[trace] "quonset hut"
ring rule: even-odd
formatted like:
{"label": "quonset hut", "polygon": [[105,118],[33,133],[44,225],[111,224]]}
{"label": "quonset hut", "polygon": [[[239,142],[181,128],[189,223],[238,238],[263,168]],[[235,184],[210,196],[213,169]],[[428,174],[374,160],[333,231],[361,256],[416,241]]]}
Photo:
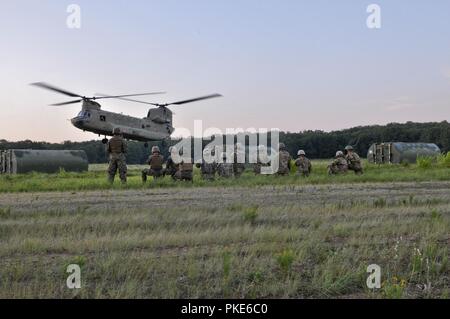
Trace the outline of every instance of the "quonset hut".
{"label": "quonset hut", "polygon": [[88,170],[88,159],[85,151],[79,150],[25,150],[13,149],[0,152],[0,173],[5,174],[19,174],[31,172],[55,173],[63,169],[68,172],[82,172]]}
{"label": "quonset hut", "polygon": [[385,163],[392,163],[396,164],[403,163],[415,163],[419,156],[428,157],[437,157],[441,152],[438,146],[432,143],[414,143],[392,142],[388,143],[375,143],[370,146],[367,154],[367,158],[370,163],[384,164]]}

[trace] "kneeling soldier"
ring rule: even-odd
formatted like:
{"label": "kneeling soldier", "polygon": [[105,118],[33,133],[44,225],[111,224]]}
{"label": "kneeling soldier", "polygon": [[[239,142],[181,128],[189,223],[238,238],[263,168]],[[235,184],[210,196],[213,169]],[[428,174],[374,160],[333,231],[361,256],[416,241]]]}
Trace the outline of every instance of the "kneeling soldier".
{"label": "kneeling soldier", "polygon": [[345,173],[348,171],[348,167],[347,160],[346,160],[342,151],[337,151],[336,154],[335,158],[332,163],[328,166],[328,174],[331,175],[335,175],[341,173]]}
{"label": "kneeling soldier", "polygon": [[233,177],[234,174],[233,163],[231,163],[227,162],[227,156],[226,152],[223,152],[222,155],[222,162],[219,163],[217,167],[217,169],[219,177],[224,178],[228,178]]}
{"label": "kneeling soldier", "polygon": [[147,162],[150,167],[149,169],[144,169],[142,172],[142,181],[145,182],[147,181],[147,176],[153,176],[154,178],[155,179],[164,175],[163,165],[164,159],[164,157],[160,154],[160,150],[158,146],[153,146],[152,149],[152,153],[149,157]]}
{"label": "kneeling soldier", "polygon": [[345,147],[346,152],[346,156],[345,157],[347,161],[349,170],[353,170],[356,174],[363,174],[363,170],[361,162],[359,155],[355,152],[353,151],[353,147],[349,145]]}
{"label": "kneeling soldier", "polygon": [[[202,162],[203,163],[197,163],[195,167],[200,168],[202,178],[205,180],[213,181],[215,179],[215,175],[217,167],[217,165],[215,161],[211,162],[213,163],[208,163],[203,157]],[[210,155],[214,156],[215,154],[214,150],[212,150]],[[205,149],[204,152],[205,153],[209,151],[208,149]]]}
{"label": "kneeling soldier", "polygon": [[172,147],[169,147],[169,155],[166,161],[165,175],[169,175],[173,178],[174,178],[178,168],[172,158],[172,153],[176,153],[177,151],[175,147],[174,146],[170,146]]}
{"label": "kneeling soldier", "polygon": [[193,166],[192,159],[190,163],[182,161],[178,166],[178,169],[174,176],[174,179],[177,180],[182,180],[189,181],[193,182]]}
{"label": "kneeling soldier", "polygon": [[306,177],[310,174],[312,167],[310,160],[304,155],[306,155],[304,150],[299,150],[298,152],[298,156],[300,156],[296,159],[295,164],[297,167],[297,174]]}

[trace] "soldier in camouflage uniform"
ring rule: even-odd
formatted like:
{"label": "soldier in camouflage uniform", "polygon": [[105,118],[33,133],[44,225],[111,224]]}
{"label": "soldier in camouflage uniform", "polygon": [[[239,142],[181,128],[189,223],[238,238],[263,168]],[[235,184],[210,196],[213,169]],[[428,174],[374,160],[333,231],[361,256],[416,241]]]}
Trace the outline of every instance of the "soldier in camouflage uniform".
{"label": "soldier in camouflage uniform", "polygon": [[178,165],[178,169],[174,175],[174,179],[177,180],[182,180],[189,181],[193,182],[193,166],[192,159],[190,163],[183,161],[179,164]]}
{"label": "soldier in camouflage uniform", "polygon": [[291,161],[292,159],[289,153],[286,149],[286,147],[284,143],[280,143],[279,146],[279,164],[278,175],[283,175],[281,176],[289,175],[291,166]]}
{"label": "soldier in camouflage uniform", "polygon": [[335,158],[332,163],[328,166],[328,173],[329,175],[333,175],[342,173],[346,173],[348,170],[348,165],[347,160],[346,160],[342,151],[337,151],[336,154]]}
{"label": "soldier in camouflage uniform", "polygon": [[169,174],[173,179],[178,169],[178,165],[173,161],[171,153],[174,152],[176,153],[176,148],[172,146],[170,147],[169,148],[169,155],[166,162],[165,174]]}
{"label": "soldier in camouflage uniform", "polygon": [[244,161],[245,162],[245,153],[242,152],[242,146],[240,143],[236,143],[234,149],[233,171],[236,178],[239,178],[245,170],[245,164],[246,163],[239,163],[239,161],[242,157]]}
{"label": "soldier in camouflage uniform", "polygon": [[224,151],[222,154],[222,157],[223,161],[217,165],[217,170],[219,177],[224,178],[228,178],[233,177],[234,174],[233,163],[227,163],[227,155]]}
{"label": "soldier in camouflage uniform", "polygon": [[115,128],[113,131],[113,137],[108,141],[106,149],[109,160],[108,175],[108,181],[112,184],[114,180],[117,170],[119,171],[119,175],[122,183],[125,184],[127,180],[127,170],[126,159],[125,155],[127,152],[127,145],[125,141],[122,136],[120,128]]}
{"label": "soldier in camouflage uniform", "polygon": [[[201,175],[204,180],[213,181],[215,178],[215,174],[217,169],[217,165],[216,161],[215,161],[211,163],[206,162],[205,159],[202,159],[202,163],[197,163],[195,167],[200,168],[201,172]],[[210,155],[214,156],[215,152],[216,151],[212,150]],[[204,153],[209,152],[209,150],[205,148]]]}
{"label": "soldier in camouflage uniform", "polygon": [[306,156],[306,154],[304,150],[299,150],[297,154],[298,158],[296,159],[295,164],[297,167],[297,174],[306,177],[308,177],[311,172],[312,168],[312,166],[310,161]]}
{"label": "soldier in camouflage uniform", "polygon": [[353,170],[356,174],[363,174],[363,170],[361,162],[359,155],[355,152],[353,151],[353,147],[349,145],[345,147],[345,149],[346,153],[345,158],[347,161],[349,170]]}
{"label": "soldier in camouflage uniform", "polygon": [[266,151],[266,147],[263,145],[259,145],[258,148],[257,161],[254,165],[253,163],[253,171],[255,175],[257,175],[261,174],[261,168],[267,166],[269,166],[270,163],[267,161],[265,160],[268,160]]}
{"label": "soldier in camouflage uniform", "polygon": [[153,176],[154,180],[164,175],[165,172],[163,168],[164,158],[161,154],[158,146],[153,146],[152,149],[152,153],[149,157],[147,161],[147,164],[151,167],[142,171],[142,181],[145,183],[147,180],[147,176]]}

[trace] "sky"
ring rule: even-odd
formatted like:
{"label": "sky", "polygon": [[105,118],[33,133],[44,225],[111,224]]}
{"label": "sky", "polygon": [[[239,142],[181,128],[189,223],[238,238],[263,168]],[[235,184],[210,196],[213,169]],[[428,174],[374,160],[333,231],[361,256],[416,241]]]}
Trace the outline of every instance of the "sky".
{"label": "sky", "polygon": [[[83,95],[92,95],[97,92],[116,94],[164,91],[168,94],[140,98],[152,102],[169,102],[217,92],[223,94],[222,98],[173,107],[175,127],[192,129],[194,120],[203,120],[203,128],[277,128],[284,131],[322,130],[329,131],[364,125],[412,121],[421,122],[450,120],[450,0],[425,1],[403,0],[390,1],[328,0],[163,0],[140,1],[72,0],[13,1],[2,0],[0,14],[0,138],[14,141],[27,139],[54,142],[99,139],[95,134],[78,130],[67,121],[79,112],[81,105],[55,107],[48,104],[71,100],[66,96],[29,86],[33,82],[44,81]],[[101,103],[104,109],[144,118],[148,108],[144,105],[115,100],[106,100]],[[378,4],[381,10],[381,29],[368,29],[366,22],[368,17],[367,8],[370,4]],[[67,28],[67,9],[70,4],[78,4],[81,10],[81,29]]]}

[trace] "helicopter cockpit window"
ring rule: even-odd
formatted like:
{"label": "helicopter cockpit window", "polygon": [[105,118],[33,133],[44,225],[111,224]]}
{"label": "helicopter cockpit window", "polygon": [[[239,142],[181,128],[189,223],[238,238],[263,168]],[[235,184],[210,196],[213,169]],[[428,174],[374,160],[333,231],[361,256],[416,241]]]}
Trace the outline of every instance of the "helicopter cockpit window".
{"label": "helicopter cockpit window", "polygon": [[78,115],[76,116],[82,118],[90,117],[90,113],[86,111],[80,111]]}

